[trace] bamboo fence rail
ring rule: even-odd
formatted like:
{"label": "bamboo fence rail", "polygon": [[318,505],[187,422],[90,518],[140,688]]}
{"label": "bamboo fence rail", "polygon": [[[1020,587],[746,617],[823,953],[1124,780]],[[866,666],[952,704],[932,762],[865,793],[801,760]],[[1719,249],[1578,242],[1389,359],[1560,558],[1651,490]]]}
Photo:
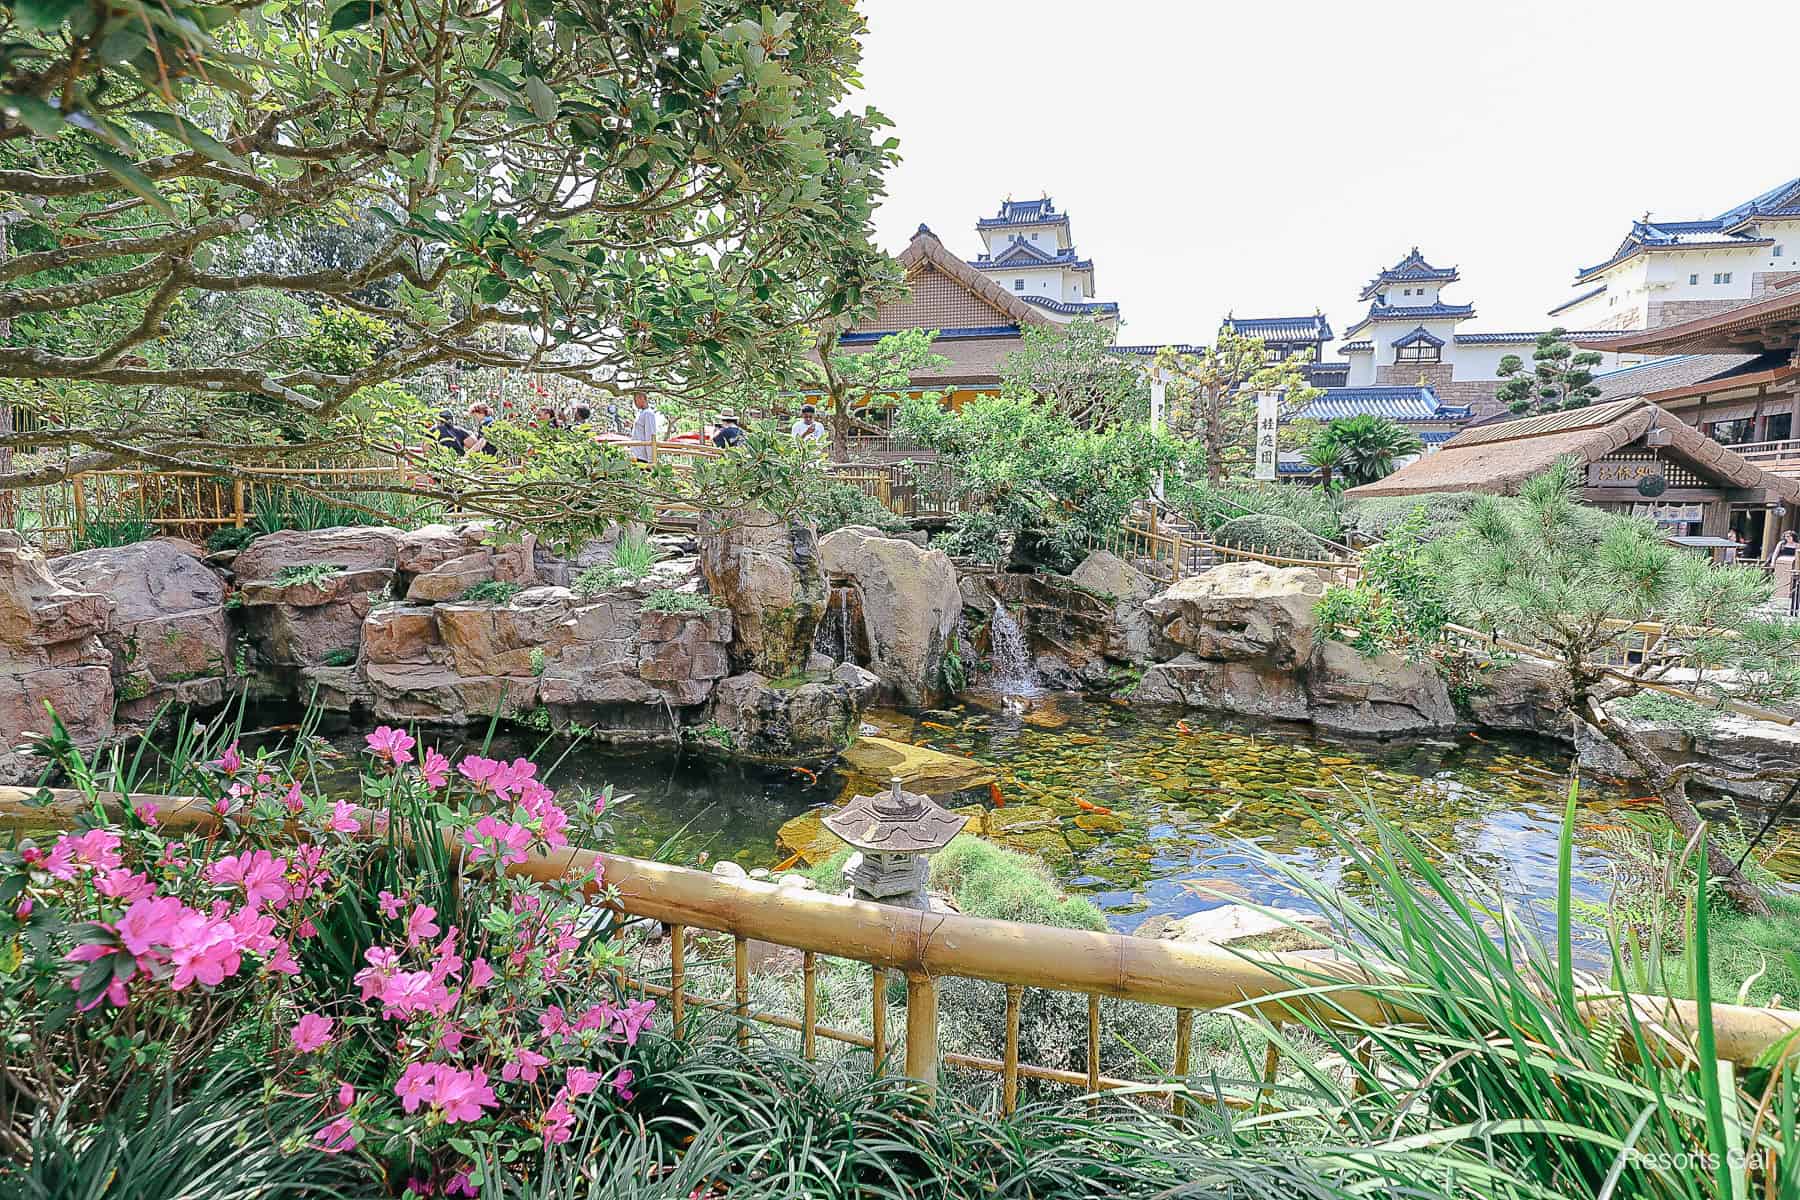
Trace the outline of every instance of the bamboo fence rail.
{"label": "bamboo fence rail", "polygon": [[[739,1019],[738,1037],[747,1040],[752,1022],[797,1031],[809,1055],[822,1037],[872,1049],[875,1071],[885,1067],[887,1045],[886,972],[900,972],[906,983],[904,1073],[929,1088],[936,1087],[941,1063],[999,1074],[1007,1110],[1016,1102],[1019,1078],[1037,1078],[1092,1090],[1150,1084],[1104,1076],[1099,1072],[1100,996],[1175,1008],[1177,1034],[1172,1076],[1178,1086],[1191,1069],[1193,1013],[1225,1009],[1281,1021],[1392,1023],[1408,1021],[1404,988],[1370,977],[1344,962],[1033,925],[881,905],[757,880],[726,877],[631,857],[571,849],[531,856],[512,871],[543,882],[596,869],[615,893],[618,912],[669,926],[672,970],[668,987],[625,977],[625,987],[668,999],[677,1033],[685,1032],[691,1007],[729,1012]],[[1025,987],[1089,996],[1087,1072],[1057,1070],[1019,1062],[1019,1007]],[[1000,1060],[940,1052],[937,982],[947,976],[1001,983],[1007,998],[1005,1042]],[[1589,992],[1577,1002],[1584,1021],[1619,1026],[1627,1002],[1648,1030],[1659,1031],[1659,1052],[1690,1059],[1697,1044],[1697,1006],[1687,1001]],[[819,955],[862,962],[873,970],[872,1037],[817,1024],[816,961]],[[1800,1011],[1715,1004],[1714,1025],[1718,1060],[1748,1067],[1800,1030]],[[749,943],[754,940],[802,951],[805,1000],[801,1018],[754,1011],[749,1002]],[[77,791],[0,788],[0,827],[42,830],[68,826],[95,801]],[[733,941],[734,993],[730,999],[692,996],[685,987],[689,931],[699,929],[728,935]],[[203,798],[106,794],[97,799],[112,811],[145,802],[157,805],[159,823],[170,829],[215,829],[218,820]],[[1226,1101],[1252,1106],[1275,1078],[1272,1061],[1254,1094]]]}

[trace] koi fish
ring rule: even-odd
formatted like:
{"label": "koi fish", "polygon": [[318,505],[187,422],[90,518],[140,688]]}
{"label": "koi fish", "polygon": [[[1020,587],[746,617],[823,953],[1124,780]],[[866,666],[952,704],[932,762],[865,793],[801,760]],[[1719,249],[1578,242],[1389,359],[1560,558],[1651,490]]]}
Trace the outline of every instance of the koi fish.
{"label": "koi fish", "polygon": [[955,732],[953,728],[940,723],[922,720],[918,723],[923,727],[939,730],[946,732]]}
{"label": "koi fish", "polygon": [[1187,735],[1192,735],[1195,731],[1187,724],[1185,720],[1177,720],[1175,727],[1178,732]]}
{"label": "koi fish", "polygon": [[1076,798],[1077,807],[1083,811],[1093,813],[1097,815],[1113,815],[1113,810],[1108,807],[1095,804],[1084,799]]}
{"label": "koi fish", "polygon": [[805,777],[808,787],[818,782],[816,773],[805,767],[795,766],[790,768],[793,774]]}
{"label": "koi fish", "polygon": [[1487,743],[1487,739],[1482,738],[1475,732],[1471,731],[1468,735],[1473,740],[1484,743]]}
{"label": "koi fish", "polygon": [[990,782],[989,789],[990,800],[995,808],[1005,808],[1005,803],[1004,798],[1001,790],[997,782]]}

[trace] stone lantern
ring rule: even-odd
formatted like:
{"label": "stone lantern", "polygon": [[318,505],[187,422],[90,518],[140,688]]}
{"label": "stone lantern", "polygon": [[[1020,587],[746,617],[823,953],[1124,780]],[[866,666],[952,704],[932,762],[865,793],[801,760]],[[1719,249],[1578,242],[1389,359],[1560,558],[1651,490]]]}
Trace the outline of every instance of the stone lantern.
{"label": "stone lantern", "polygon": [[919,909],[928,909],[929,856],[949,843],[964,826],[964,818],[942,808],[925,795],[903,791],[899,777],[892,778],[889,792],[872,796],[855,796],[844,808],[824,818],[823,825],[859,851],[845,864],[844,877],[856,899]]}

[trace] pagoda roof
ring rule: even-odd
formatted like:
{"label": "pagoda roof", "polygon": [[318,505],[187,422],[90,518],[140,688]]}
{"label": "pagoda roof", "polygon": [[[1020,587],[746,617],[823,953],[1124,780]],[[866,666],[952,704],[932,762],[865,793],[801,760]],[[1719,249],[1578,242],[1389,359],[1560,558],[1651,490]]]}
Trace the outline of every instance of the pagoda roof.
{"label": "pagoda roof", "polygon": [[978,219],[977,228],[982,229],[1022,225],[1067,224],[1069,219],[1067,214],[1056,211],[1053,201],[1048,196],[1038,200],[1022,201],[1007,200],[1003,201],[996,216]]}
{"label": "pagoda roof", "polygon": [[1393,345],[1398,348],[1421,344],[1431,345],[1440,348],[1445,345],[1445,340],[1434,336],[1422,326],[1418,326],[1412,331],[1395,340]]}
{"label": "pagoda roof", "polygon": [[1582,292],[1550,309],[1547,315],[1554,315],[1594,297],[1601,295],[1607,291],[1607,285],[1602,284],[1589,290]]}
{"label": "pagoda roof", "polygon": [[968,260],[970,265],[983,270],[1002,268],[1058,267],[1073,270],[1092,270],[1092,261],[1079,258],[1072,248],[1051,253],[1026,241],[1015,240],[998,256],[980,255],[974,260]]}
{"label": "pagoda roof", "polygon": [[1764,193],[1728,210],[1716,219],[1723,228],[1732,230],[1761,218],[1784,219],[1800,219],[1800,176],[1779,184]]}
{"label": "pagoda roof", "polygon": [[1101,314],[1116,315],[1120,309],[1118,303],[1110,301],[1079,301],[1075,302],[1058,300],[1048,297],[1019,293],[1018,298],[1026,303],[1051,312],[1074,315],[1087,314]]}
{"label": "pagoda roof", "polygon": [[1317,362],[1303,364],[1302,372],[1309,384],[1319,387],[1346,386],[1351,363],[1345,361]]}
{"label": "pagoda roof", "polygon": [[[1459,332],[1454,334],[1452,340],[1459,345],[1535,344],[1538,339],[1551,331],[1543,331]],[[1602,331],[1564,331],[1563,340],[1595,336],[1606,336]]]}
{"label": "pagoda roof", "polygon": [[1384,287],[1394,283],[1425,282],[1449,283],[1461,278],[1455,266],[1443,268],[1434,267],[1424,259],[1418,247],[1414,245],[1407,255],[1392,266],[1381,272],[1363,289],[1358,299],[1369,300],[1379,293]]}
{"label": "pagoda roof", "polygon": [[1020,326],[1030,325],[1039,326],[1051,324],[1049,320],[1010,290],[1003,288],[987,275],[976,269],[949,250],[927,225],[921,224],[906,248],[896,260],[906,277],[926,267],[934,268]]}
{"label": "pagoda roof", "polygon": [[1373,342],[1369,340],[1359,340],[1346,343],[1340,347],[1340,353],[1349,354],[1370,353],[1373,349]]}
{"label": "pagoda roof", "polygon": [[1228,315],[1222,323],[1223,327],[1243,336],[1283,343],[1329,341],[1334,335],[1325,316],[1319,312],[1308,316],[1238,318]]}
{"label": "pagoda roof", "polygon": [[1466,421],[1472,414],[1471,407],[1446,405],[1430,386],[1365,386],[1325,388],[1321,394],[1291,414],[1293,419],[1334,420],[1368,414],[1403,423],[1444,423]]}
{"label": "pagoda roof", "polygon": [[1474,316],[1473,304],[1452,304],[1436,303],[1421,305],[1386,305],[1377,303],[1372,305],[1364,318],[1346,332],[1346,336],[1353,336],[1372,322],[1386,322],[1438,320],[1446,319],[1459,320]]}
{"label": "pagoda roof", "polygon": [[1663,251],[1727,247],[1747,248],[1774,244],[1772,239],[1727,231],[1722,221],[1651,222],[1641,220],[1633,222],[1631,229],[1609,258],[1603,262],[1577,270],[1576,284],[1583,283],[1641,253]]}

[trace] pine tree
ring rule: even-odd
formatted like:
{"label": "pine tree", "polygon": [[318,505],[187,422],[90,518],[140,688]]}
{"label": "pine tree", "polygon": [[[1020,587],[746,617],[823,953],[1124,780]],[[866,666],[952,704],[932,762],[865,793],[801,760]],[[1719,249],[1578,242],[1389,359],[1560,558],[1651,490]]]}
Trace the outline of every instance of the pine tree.
{"label": "pine tree", "polygon": [[1601,394],[1590,369],[1600,364],[1602,356],[1598,352],[1578,351],[1564,339],[1566,331],[1559,327],[1539,337],[1532,356],[1534,367],[1528,372],[1517,354],[1503,357],[1497,369],[1498,376],[1504,381],[1496,391],[1496,398],[1516,414],[1525,415],[1585,407]]}

